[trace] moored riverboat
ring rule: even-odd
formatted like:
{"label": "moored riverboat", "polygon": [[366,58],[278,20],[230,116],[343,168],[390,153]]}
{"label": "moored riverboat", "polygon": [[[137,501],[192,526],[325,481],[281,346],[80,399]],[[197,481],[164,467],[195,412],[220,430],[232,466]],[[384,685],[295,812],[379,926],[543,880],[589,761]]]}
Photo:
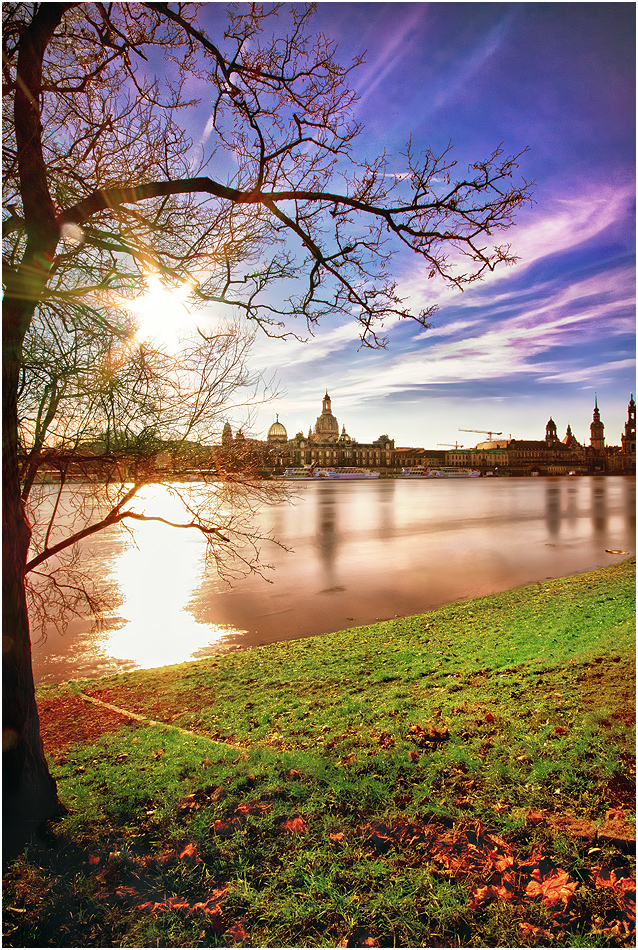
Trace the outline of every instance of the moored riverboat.
{"label": "moored riverboat", "polygon": [[427,466],[419,466],[411,468],[404,468],[399,478],[459,478],[476,477],[480,476],[480,471],[476,470],[444,466],[436,468],[432,468]]}
{"label": "moored riverboat", "polygon": [[324,468],[320,469],[311,467],[309,468],[292,468],[286,469],[281,477],[287,480],[360,480],[375,479],[380,477],[380,473],[352,467],[336,468]]}
{"label": "moored riverboat", "polygon": [[334,480],[371,479],[376,479],[380,477],[380,473],[376,471],[372,471],[351,467],[346,467],[335,469],[322,469],[315,471],[314,478]]}

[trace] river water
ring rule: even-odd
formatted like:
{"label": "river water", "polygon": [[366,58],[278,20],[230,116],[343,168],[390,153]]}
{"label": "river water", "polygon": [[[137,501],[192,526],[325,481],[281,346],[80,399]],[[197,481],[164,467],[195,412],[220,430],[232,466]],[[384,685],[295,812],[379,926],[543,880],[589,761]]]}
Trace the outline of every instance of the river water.
{"label": "river water", "polygon": [[290,550],[267,544],[263,557],[272,567],[265,578],[253,575],[238,580],[230,587],[204,568],[204,543],[195,532],[172,529],[154,522],[136,525],[133,536],[113,530],[96,535],[84,545],[89,569],[108,578],[117,592],[115,616],[105,629],[95,630],[88,620],[74,620],[62,634],[52,627],[33,648],[34,675],[39,684],[175,663],[266,643],[315,635],[389,618],[422,612],[445,604],[615,563],[635,552],[635,477],[542,477],[443,480],[380,479],[373,481],[294,484],[294,498],[261,508],[256,518],[263,531],[270,532]]}

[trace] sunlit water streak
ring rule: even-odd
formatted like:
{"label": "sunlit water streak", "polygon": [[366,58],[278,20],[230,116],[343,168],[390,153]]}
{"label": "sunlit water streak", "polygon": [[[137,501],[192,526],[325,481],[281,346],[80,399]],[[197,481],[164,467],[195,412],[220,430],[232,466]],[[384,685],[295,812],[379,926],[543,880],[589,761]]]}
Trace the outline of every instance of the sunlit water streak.
{"label": "sunlit water streak", "polygon": [[[262,507],[256,519],[261,530],[274,533],[292,552],[266,544],[264,558],[274,569],[266,574],[272,584],[258,576],[242,578],[229,588],[204,569],[205,544],[198,532],[174,530],[152,521],[133,527],[134,544],[127,535],[96,535],[85,547],[91,550],[96,573],[110,576],[120,595],[110,627],[98,634],[87,622],[75,621],[63,636],[51,629],[46,642],[33,647],[36,681],[46,682],[168,664],[270,642],[317,634],[426,610],[452,602],[610,564],[623,559],[605,549],[635,552],[635,479],[626,477],[573,478],[484,479],[434,482],[390,480],[297,485],[292,502]],[[173,500],[158,512],[164,517],[180,520]],[[149,512],[159,504],[149,497]]]}

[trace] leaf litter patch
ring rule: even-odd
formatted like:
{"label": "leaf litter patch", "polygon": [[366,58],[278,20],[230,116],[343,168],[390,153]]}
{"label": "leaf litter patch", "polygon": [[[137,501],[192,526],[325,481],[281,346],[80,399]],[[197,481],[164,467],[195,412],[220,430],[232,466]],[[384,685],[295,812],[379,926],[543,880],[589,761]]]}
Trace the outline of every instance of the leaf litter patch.
{"label": "leaf litter patch", "polygon": [[[417,849],[421,859],[427,858],[436,873],[469,886],[469,911],[483,911],[496,900],[518,905],[540,903],[550,912],[553,930],[568,930],[582,921],[582,911],[574,899],[578,887],[585,883],[598,889],[608,888],[611,898],[608,916],[591,921],[594,933],[624,941],[635,937],[635,880],[628,861],[621,856],[613,866],[604,864],[593,868],[589,873],[589,880],[576,880],[539,850],[524,859],[517,858],[514,849],[502,838],[488,832],[480,820],[456,829],[452,822],[430,821],[424,824],[400,817],[366,824],[356,828],[356,835],[378,855],[385,855],[392,849]],[[551,936],[550,930],[529,924],[521,924],[525,936],[532,940]],[[334,845],[343,846],[345,836],[341,833],[332,833],[330,838]],[[368,946],[381,946],[369,941]]]}
{"label": "leaf litter patch", "polygon": [[116,733],[125,728],[136,728],[130,717],[107,708],[90,705],[80,697],[75,695],[63,695],[58,697],[45,697],[37,701],[41,735],[45,751],[50,752],[58,764],[62,764],[70,746],[76,743],[92,744],[105,735]]}
{"label": "leaf litter patch", "polygon": [[[529,857],[518,857],[514,847],[503,838],[488,831],[480,820],[461,825],[435,815],[421,822],[398,816],[366,823],[349,830],[329,832],[330,847],[338,852],[358,842],[378,856],[387,856],[393,851],[401,851],[408,860],[412,851],[418,864],[428,861],[434,874],[468,886],[468,910],[482,913],[493,903],[501,901],[523,908],[540,903],[550,915],[550,929],[525,922],[520,923],[521,937],[531,944],[576,928],[582,921],[582,908],[576,898],[578,888],[584,886],[606,891],[609,897],[606,915],[591,920],[591,931],[626,946],[635,936],[635,879],[628,859],[621,854],[610,862],[592,866],[579,881],[538,848]],[[222,838],[230,838],[244,829],[249,818],[259,818],[271,813],[271,803],[248,801],[236,806],[228,817],[211,823],[211,833]],[[384,946],[383,939],[374,929],[359,926],[356,931],[342,939],[338,946]],[[310,831],[308,822],[300,816],[277,819],[276,825],[280,833],[302,837]],[[551,826],[552,816],[530,811],[527,825],[534,827],[541,823]],[[617,810],[609,813],[601,829],[605,830],[611,822],[629,828],[623,814]],[[581,828],[581,837],[590,845],[596,841],[596,827],[590,824],[587,829]],[[192,805],[198,808],[219,797],[222,789],[217,789]],[[589,855],[600,852],[599,848],[589,848]],[[608,840],[604,831],[600,842]]]}

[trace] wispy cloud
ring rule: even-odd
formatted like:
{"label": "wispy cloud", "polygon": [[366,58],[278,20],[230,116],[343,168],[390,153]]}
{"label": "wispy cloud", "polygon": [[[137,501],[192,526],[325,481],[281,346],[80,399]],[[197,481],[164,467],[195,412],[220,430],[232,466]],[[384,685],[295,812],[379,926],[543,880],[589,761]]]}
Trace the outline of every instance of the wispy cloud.
{"label": "wispy cloud", "polygon": [[508,33],[511,24],[516,14],[516,10],[512,9],[484,35],[480,37],[477,45],[454,61],[454,69],[452,74],[445,77],[445,84],[433,99],[430,111],[434,112],[454,102],[457,98],[465,96],[468,86],[479,73],[490,59],[498,52]]}
{"label": "wispy cloud", "polygon": [[[542,260],[576,249],[599,237],[614,226],[623,222],[633,213],[631,208],[634,197],[633,185],[627,184],[622,187],[607,186],[592,183],[583,185],[577,194],[569,197],[559,196],[528,212],[514,230],[495,236],[495,243],[511,243],[513,252],[520,258],[514,267],[503,266],[485,274],[478,288],[482,294],[494,284],[508,279],[514,274],[519,278],[525,270]],[[417,308],[435,304],[440,307],[453,301],[460,306],[476,306],[480,299],[470,291],[463,294],[455,287],[445,284],[440,280],[429,278],[430,266],[422,260],[405,270],[399,281],[399,292]],[[459,253],[456,258],[450,257],[461,271],[468,265]],[[484,306],[484,298],[479,305]]]}
{"label": "wispy cloud", "polygon": [[557,381],[563,383],[589,382],[592,386],[595,382],[610,382],[617,377],[618,372],[635,367],[636,359],[629,359],[617,360],[580,368],[581,369],[569,369],[569,367],[561,366],[561,372],[556,374],[538,377],[540,382],[550,382]]}
{"label": "wispy cloud", "polygon": [[[456,321],[429,336],[421,334],[412,342],[417,348],[397,354],[390,350],[382,354],[382,365],[377,358],[350,368],[340,385],[340,396],[363,402],[424,387],[457,385],[471,381],[492,381],[526,377],[540,381],[593,381],[605,378],[613,367],[618,371],[634,364],[628,357],[599,364],[601,326],[605,328],[604,338],[633,334],[632,299],[630,294],[612,293],[621,289],[630,290],[631,276],[628,269],[624,273],[587,277],[567,288],[545,286],[545,295],[528,306],[521,306],[515,315],[491,323],[486,320]],[[571,355],[566,366],[565,355],[575,345],[590,348],[578,357]]]}
{"label": "wispy cloud", "polygon": [[399,66],[407,51],[408,46],[407,42],[410,36],[422,20],[425,12],[425,6],[419,3],[413,5],[409,15],[405,15],[397,21],[397,29],[388,35],[377,56],[369,60],[358,82],[359,95],[359,108],[374,93],[389,74]]}

